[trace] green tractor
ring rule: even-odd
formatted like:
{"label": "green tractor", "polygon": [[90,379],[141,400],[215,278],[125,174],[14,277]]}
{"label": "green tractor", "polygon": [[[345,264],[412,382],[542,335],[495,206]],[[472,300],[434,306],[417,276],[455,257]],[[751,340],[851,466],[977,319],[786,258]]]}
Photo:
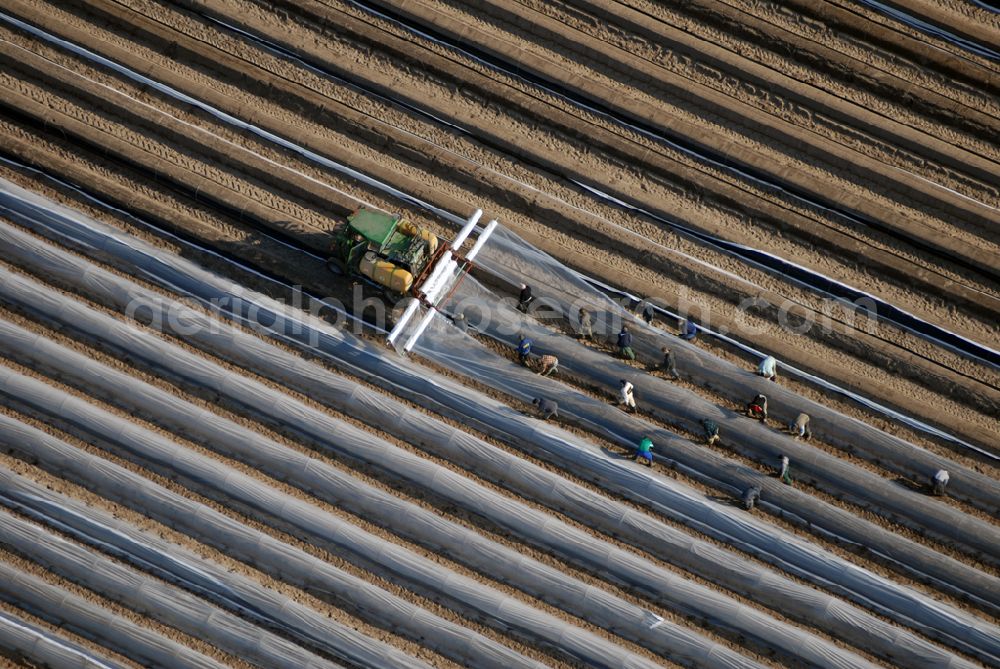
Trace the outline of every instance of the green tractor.
{"label": "green tractor", "polygon": [[362,208],[349,215],[346,222],[335,234],[332,257],[327,260],[327,267],[336,274],[361,276],[392,294],[399,296],[409,295],[419,283],[435,259],[439,244],[436,236],[428,230],[420,228],[401,216]]}

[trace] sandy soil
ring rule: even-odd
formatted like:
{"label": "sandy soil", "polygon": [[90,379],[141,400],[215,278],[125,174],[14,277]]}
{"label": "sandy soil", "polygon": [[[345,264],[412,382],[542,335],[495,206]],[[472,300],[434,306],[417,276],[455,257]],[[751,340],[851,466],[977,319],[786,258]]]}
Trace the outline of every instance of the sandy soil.
{"label": "sandy soil", "polygon": [[[920,405],[925,406],[941,403],[938,399],[931,400],[932,395],[928,394],[926,390],[922,390],[898,377],[883,378],[879,376],[872,377],[871,373],[861,373],[864,380],[863,391],[868,392],[878,390],[883,399],[888,399],[891,405],[900,402],[904,407],[913,406],[913,397],[922,397]],[[950,378],[946,380],[939,377],[940,369],[935,368],[929,371],[925,370],[917,375],[920,381],[927,384],[933,388],[940,388],[942,383],[946,383],[948,387],[956,388],[955,392],[961,393],[961,399],[965,399],[974,405],[978,403],[982,406],[995,406],[994,402],[989,399],[991,391],[989,386],[984,388],[973,380],[977,378],[980,370],[976,369],[963,372],[963,376],[959,379],[960,383],[952,383]],[[273,215],[266,219],[271,226],[277,226],[278,230],[284,233],[296,234],[304,242],[309,242],[320,236],[318,232],[312,228],[303,228],[301,224],[290,225],[283,220],[275,221]],[[955,415],[948,411],[940,414],[944,420],[949,420],[949,428],[954,429],[956,423],[963,425],[968,429],[974,427],[992,425],[993,421],[971,418],[967,412]],[[907,364],[894,365],[894,368],[907,375],[909,371],[919,369],[923,360],[924,350],[928,348],[924,345],[917,345],[913,348],[920,354],[916,358],[911,354],[904,354],[903,359]],[[241,211],[254,210],[260,210],[260,206],[255,199],[246,197],[242,192],[246,190],[241,188],[238,195],[230,193],[232,206],[238,207]],[[856,367],[849,358],[845,358],[844,352],[838,350],[836,354],[839,359],[837,364],[831,364],[829,368],[842,369]],[[828,356],[818,355],[818,351],[808,359],[812,362],[806,365],[808,369],[813,369],[813,365],[819,360],[821,367]],[[662,283],[662,278],[645,271],[643,278],[650,280],[645,284],[646,289],[651,283]],[[680,282],[672,284],[670,293],[684,295],[685,284]],[[606,262],[618,268],[630,266],[611,256]],[[579,244],[574,245],[575,239],[568,238],[562,248],[579,248]],[[988,436],[975,434],[977,443],[992,442]],[[757,336],[757,344],[765,344],[768,339],[767,335]],[[288,214],[288,208],[282,208],[276,212],[275,216],[284,216]],[[967,393],[961,390],[963,384],[973,383]],[[772,331],[778,332],[777,324],[772,323],[770,328],[764,328]],[[858,342],[849,339],[849,345],[855,348]],[[287,261],[278,261],[278,266],[287,266]],[[876,359],[879,363],[883,363],[882,355],[877,355]],[[295,276],[294,281],[301,282],[303,276]],[[896,347],[911,343],[902,340]],[[900,351],[890,348],[890,354],[894,352],[898,355]],[[962,411],[962,407],[949,407],[957,411]],[[955,366],[963,369],[968,366],[959,364]],[[251,186],[251,192],[259,192],[259,188],[255,189]],[[879,350],[879,342],[874,342],[875,348]],[[641,227],[637,231],[650,233]],[[591,252],[590,249],[584,248],[581,252]],[[212,182],[208,182],[204,188],[209,188]],[[205,167],[204,170],[211,170],[213,167]],[[251,253],[251,257],[256,257],[257,253]],[[982,405],[982,401],[987,401],[987,405]],[[760,319],[762,323],[766,323],[765,319]],[[879,364],[880,368],[884,368],[884,364]],[[795,338],[801,341],[806,338]],[[954,364],[953,359],[947,362]],[[726,328],[724,320],[722,327]],[[959,421],[956,416],[962,416]],[[243,232],[244,237],[249,233]],[[637,249],[634,253],[641,253]],[[236,196],[236,201],[231,198]],[[841,339],[848,340],[845,336]],[[158,153],[158,157],[164,155]],[[719,313],[713,310],[713,314]],[[869,356],[876,352],[872,351]],[[930,413],[928,410],[923,413]],[[859,382],[855,378],[855,383]],[[904,336],[904,340],[908,338]],[[794,357],[790,356],[795,361]]]}
{"label": "sandy soil", "polygon": [[[936,404],[936,400],[931,400],[929,395],[921,395],[924,399],[917,405],[913,400],[914,388],[899,386],[901,379],[896,375],[887,379],[877,377],[873,379],[871,374],[862,372],[862,367],[852,364],[842,351],[838,352],[837,363],[832,365],[823,364],[823,360],[829,360],[829,354],[819,353],[815,351],[800,358],[797,351],[790,351],[789,355],[797,362],[811,369],[819,368],[824,374],[835,377],[844,374],[844,370],[855,370],[853,378],[849,384],[866,392],[878,395],[884,399],[888,398],[891,403],[901,402],[904,406],[908,404],[910,411],[920,414],[935,414],[926,408]],[[565,231],[559,229],[553,237],[566,239],[566,243],[554,248],[557,255],[575,255],[578,262],[580,254],[593,252],[586,246],[582,247],[579,242],[578,235],[567,236]],[[910,375],[911,369],[919,369],[921,365],[920,357],[924,355],[924,351],[926,347],[915,345],[911,342],[902,341],[903,348],[912,348],[921,354],[916,358],[907,359],[905,364],[899,365],[897,374]],[[690,281],[691,277],[685,277],[686,281],[682,280],[664,285],[663,295],[667,296],[668,301],[675,300],[678,293],[678,288],[687,285],[698,285],[699,281]],[[962,401],[975,403],[977,398],[982,397],[984,393],[988,395],[993,392],[989,387],[978,387],[961,397]],[[636,277],[647,293],[651,285],[662,284],[663,280],[655,275],[648,278],[644,275],[641,280]],[[643,225],[636,228],[644,237],[660,238],[662,231],[657,231],[654,225],[652,232],[649,225]],[[941,387],[941,379],[935,377],[935,373],[925,377],[923,381],[936,391]],[[979,378],[983,375],[990,376],[990,371],[981,369],[962,371],[973,379]],[[642,256],[643,251],[637,249],[628,254],[627,264],[634,264],[634,259]],[[551,232],[544,225],[540,226],[536,223],[529,221],[524,224],[529,225],[535,230]],[[709,262],[723,266],[729,267],[733,264],[731,260],[723,261],[725,265],[719,263],[718,257],[709,258]],[[512,211],[513,215],[503,219],[516,221],[524,220],[524,216]],[[758,338],[758,343],[765,345],[772,341],[768,335],[763,335]],[[993,440],[984,434],[976,441],[980,443],[989,443]],[[804,338],[793,338],[794,344],[802,345],[803,342],[794,340]],[[619,262],[609,261],[609,264],[623,265]],[[774,282],[767,282],[759,285],[768,286]],[[953,422],[949,429],[961,429],[955,427]],[[458,196],[468,191],[461,191],[455,194]],[[784,295],[789,293],[785,290],[779,292]],[[957,388],[949,382],[948,387]],[[411,167],[408,173],[415,173]],[[944,364],[955,365],[953,361]],[[677,270],[668,265],[667,269]],[[942,417],[951,413],[943,412]],[[967,419],[961,421],[955,421],[968,423]],[[955,311],[949,307],[949,313]],[[733,286],[726,286],[731,291]],[[773,347],[778,348],[776,341]],[[286,114],[281,118],[289,118]],[[370,149],[365,155],[371,154]],[[993,330],[992,325],[987,331]],[[838,345],[844,347],[844,342]],[[886,286],[879,286],[884,290]],[[914,409],[918,405],[921,409]],[[656,268],[663,270],[662,266]],[[828,342],[823,343],[829,347]],[[452,201],[460,199],[456,197]],[[871,387],[874,381],[875,387]],[[712,313],[717,314],[718,310]],[[614,271],[610,269],[604,271]],[[788,340],[787,336],[783,339]]]}
{"label": "sandy soil", "polygon": [[[442,32],[457,31],[517,63],[620,113],[642,117],[696,143],[885,223],[881,228],[858,228],[831,214],[636,133],[340,2],[266,3],[252,1],[196,3],[204,12],[269,37],[310,62],[350,78],[351,86],[323,76],[183,9],[140,0],[51,3],[40,0],[12,0],[10,10],[213,105],[460,214],[474,201],[556,257],[618,286],[713,312],[712,326],[735,328],[740,298],[760,295],[788,300],[802,316],[830,311],[817,294],[650,220],[596,200],[570,180],[597,181],[604,191],[699,230],[769,251],[873,293],[905,309],[996,347],[1000,289],[988,261],[1000,250],[995,234],[1000,103],[989,64],[945,50],[930,57],[926,40],[866,10],[851,14],[834,2],[796,11],[757,1],[695,2],[669,8],[646,0],[459,4],[445,0],[400,3],[395,9]],[[322,263],[331,228],[360,202],[398,210],[388,196],[7,27],[0,26],[0,88],[9,96],[0,113],[6,153],[101,193],[128,210],[322,295],[349,298],[351,285],[331,280]],[[883,322],[867,332],[838,307],[829,314],[842,328],[792,337],[778,325],[775,309],[753,312],[759,346],[783,352],[783,358],[994,450],[1000,433],[1000,372]],[[566,565],[473,514],[358,463],[316,456],[382,488],[553,566]],[[316,455],[292,435],[137,367],[124,365],[92,342],[76,342],[9,309],[0,317],[20,323],[277,440],[289,448]],[[455,665],[418,644],[371,626],[358,617],[157,525],[156,531],[439,667]],[[418,604],[552,665],[568,665],[564,658],[457,614],[417,594],[252,519],[238,520],[287,541]],[[650,658],[648,651],[335,507],[323,505],[328,512],[602,636]],[[801,383],[799,391],[995,477],[998,469]],[[569,568],[567,572],[766,663],[766,652],[689,620],[589,573]],[[979,14],[962,3],[926,1],[918,7],[959,31],[980,35]],[[130,223],[5,166],[1,172],[135,233]],[[2,457],[29,476],[99,506],[111,504],[70,483]],[[814,489],[809,493],[923,544],[928,540]],[[927,588],[797,528],[788,528],[917,590]],[[201,496],[60,432],[57,424],[45,428],[189,496]],[[279,297],[284,290],[205,256],[198,260]],[[468,130],[462,133],[371,95],[391,94]],[[299,498],[307,495],[228,459],[225,463]],[[689,390],[729,408],[742,402],[687,383]],[[65,388],[126,417],[110,398]],[[434,460],[505,494],[512,494],[445,461]],[[445,234],[448,226],[412,211],[413,217]],[[841,456],[891,479],[877,464]],[[340,415],[409,451],[415,448]],[[983,518],[982,513],[949,499],[956,510]],[[141,230],[142,236],[170,249],[164,237]],[[716,346],[721,356],[748,364],[740,355]],[[147,528],[151,522],[116,506]]]}

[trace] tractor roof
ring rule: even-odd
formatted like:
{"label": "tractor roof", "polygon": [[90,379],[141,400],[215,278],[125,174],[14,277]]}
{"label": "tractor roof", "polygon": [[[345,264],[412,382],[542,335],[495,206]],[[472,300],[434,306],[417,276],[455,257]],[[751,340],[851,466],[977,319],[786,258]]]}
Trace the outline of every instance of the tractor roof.
{"label": "tractor roof", "polygon": [[362,208],[348,217],[350,227],[371,242],[383,247],[395,231],[399,218],[393,215]]}

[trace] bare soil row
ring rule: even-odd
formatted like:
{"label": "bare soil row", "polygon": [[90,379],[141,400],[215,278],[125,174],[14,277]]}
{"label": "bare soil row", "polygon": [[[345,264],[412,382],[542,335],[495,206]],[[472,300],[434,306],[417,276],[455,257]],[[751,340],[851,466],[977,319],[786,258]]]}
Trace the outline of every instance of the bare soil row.
{"label": "bare soil row", "polygon": [[[642,28],[617,31],[632,37],[628,50],[606,42],[604,33],[593,35],[576,28],[577,21],[590,26],[599,20],[554,18],[516,3],[477,4],[478,10],[431,1],[406,3],[398,8],[388,2],[375,3],[412,22],[479,54],[510,64],[511,70],[542,78],[556,92],[566,92],[632,123],[728,161],[817,200],[867,218],[869,226],[896,236],[897,245],[918,245],[946,263],[962,261],[993,283],[992,269],[980,246],[989,244],[988,229],[996,214],[993,209],[886,165],[886,161],[870,159],[831,138],[829,128],[820,130],[823,115],[835,114],[843,121],[864,113],[856,109],[822,111],[823,94],[775,72],[753,71],[755,66],[674,31],[654,36],[657,44],[680,40],[678,60],[691,60],[685,51],[697,54],[697,71],[684,72],[665,56],[662,64],[642,51]],[[768,110],[768,104],[740,99],[731,72],[738,70],[754,91],[768,90],[769,99],[790,96]],[[385,22],[359,13],[358,20],[386,33],[399,31]],[[891,152],[896,153],[914,143],[912,138],[894,137]],[[964,241],[956,221],[982,229]],[[632,163],[655,170],[656,164],[649,155],[633,158]],[[973,170],[975,157],[957,157],[949,162]],[[333,2],[323,2],[325,11],[357,15]],[[989,180],[995,166],[984,162],[980,176]],[[878,142],[858,140],[853,143],[876,151]],[[925,136],[919,143],[926,153],[936,143]],[[794,108],[808,99],[813,111],[806,113]],[[861,121],[855,119],[849,133],[860,133]],[[940,151],[954,154],[955,148],[939,142]],[[643,198],[630,188],[623,197]],[[799,223],[800,234],[806,234],[806,223]],[[949,232],[930,222],[942,221]],[[431,51],[433,43],[420,44]],[[932,165],[930,156],[920,162]],[[761,215],[761,224],[772,225]],[[465,55],[459,62],[473,62]]]}
{"label": "bare soil row", "polygon": [[[242,203],[248,202],[246,197],[242,196],[236,197],[223,194],[220,198],[216,198],[215,202],[229,202],[238,201]],[[251,201],[247,204],[242,204],[237,208],[244,214],[260,210],[260,204],[255,204]],[[212,191],[211,181],[204,185],[200,185],[199,190],[204,196]],[[323,276],[321,271],[313,276],[319,276],[317,280],[319,283],[315,285],[310,285],[311,288],[321,288],[320,284],[323,280]],[[213,169],[210,159],[206,164],[198,168],[198,172]],[[278,215],[283,216],[289,213],[288,206],[279,208]],[[217,184],[223,182],[230,177],[220,176],[213,181]],[[285,232],[293,236],[295,235],[295,230],[286,229]],[[297,281],[301,280],[305,275],[296,274],[295,279]],[[320,265],[320,261],[314,261],[314,265]],[[728,398],[729,402],[733,402],[735,398]],[[169,153],[162,153],[161,156],[171,155]],[[163,170],[162,164],[158,169]],[[204,177],[199,177],[199,179],[204,179]]]}
{"label": "bare soil row", "polygon": [[[357,194],[392,209],[392,202],[378,192],[367,192],[350,179],[338,178],[250,138],[227,130],[201,115],[178,109],[152,93],[133,88],[104,73],[88,71],[95,79],[111,82],[152,108],[144,112],[133,102],[99,94],[100,87],[84,85],[38,61],[26,64],[7,51],[3,86],[14,102],[4,108],[3,133],[10,142],[7,149],[100,192],[117,190],[117,197],[141,210],[155,211],[176,230],[322,293],[351,297],[349,287],[331,282],[319,260],[307,260],[294,250],[258,237],[257,230],[270,230],[319,253],[326,249],[326,235],[339,217],[354,207]],[[296,114],[255,96],[260,72],[271,72],[276,65],[257,50],[261,71],[241,65],[247,77],[238,85],[187,72],[176,78],[192,93],[206,93],[211,86],[244,88],[229,100],[227,110],[267,117],[260,110],[279,111],[277,127],[309,143],[321,143],[324,149],[337,143],[329,137],[320,142],[310,133],[326,132],[342,118],[319,119],[307,104]],[[461,205],[484,180],[492,209],[526,220],[534,210],[521,201],[504,200],[499,196],[501,180],[486,169],[458,179],[451,176],[454,158],[443,151],[433,158],[447,168],[433,179],[425,179],[421,193],[446,206]],[[981,391],[975,370],[963,375],[947,365],[948,355],[932,349],[925,362],[934,382],[923,385],[925,401],[937,405],[941,367],[956,385],[954,409],[961,412],[954,423],[980,425],[980,438],[989,431],[990,398]],[[379,125],[360,137],[347,134],[338,158],[364,160],[389,175],[398,170],[397,182],[416,182],[427,157],[417,156],[419,142],[404,160],[384,156],[394,137]],[[656,267],[643,268],[643,275],[627,268],[620,255],[608,254],[605,261],[606,277],[624,276],[634,282],[649,277],[660,286],[678,286],[652,274]],[[141,35],[134,24],[128,38],[119,35],[121,45],[140,45],[148,57],[164,37]],[[76,70],[90,70],[89,66],[57,54],[36,43],[31,47]],[[593,232],[560,238],[563,248],[579,249],[581,238],[594,245]],[[149,60],[151,76],[176,75],[176,65]],[[154,113],[160,108],[192,125],[211,129],[209,136]],[[870,370],[885,361],[869,350],[861,357]],[[544,228],[530,228],[525,221],[525,229],[537,239]],[[259,156],[244,155],[238,148],[251,146]],[[90,165],[82,169],[78,155],[89,155]],[[339,193],[316,183],[316,178],[339,188]],[[455,140],[439,134],[438,139],[457,147]],[[345,108],[357,114],[361,101]],[[130,179],[139,189],[129,197]],[[81,27],[76,36],[82,39],[86,31]],[[283,169],[293,165],[298,175]],[[721,404],[735,398],[716,398]]]}
{"label": "bare soil row", "polygon": [[[252,255],[241,249],[239,244],[233,245],[227,241],[227,237],[216,232],[214,236],[206,237],[200,226],[188,224],[185,219],[176,215],[170,217],[174,225],[189,235],[195,234],[202,241],[236,251],[237,255],[257,263],[263,262],[268,270],[288,276],[289,280],[312,290],[319,290],[327,279],[323,273],[322,260],[316,259],[306,262],[299,260],[294,264],[294,269],[290,269],[287,251],[279,244],[264,245],[258,241],[253,243],[254,251]],[[206,182],[198,188],[202,200],[214,202],[225,211],[242,211],[244,216],[255,206],[239,193],[246,189],[240,187],[234,192],[223,193],[218,194],[219,200],[208,197],[213,187],[212,182]],[[736,398],[723,398],[712,396],[711,400],[724,405],[740,401]],[[198,177],[180,172],[183,183],[201,181]],[[166,158],[172,154],[170,147],[162,147],[161,155]],[[212,169],[210,161],[206,161],[196,171]],[[159,164],[160,175],[166,175],[165,169],[166,161]],[[277,250],[271,258],[265,248]],[[238,237],[247,235],[245,233],[237,233]],[[74,175],[74,180],[79,180],[80,176]],[[99,187],[105,189],[104,183]]]}
{"label": "bare soil row", "polygon": [[[761,284],[736,286],[740,292],[734,294],[731,279],[721,279],[718,275],[706,277],[702,274],[703,266],[682,266],[673,258],[655,252],[650,257],[648,248],[643,250],[639,242],[623,243],[620,232],[604,223],[607,233],[595,236],[593,228],[585,235],[576,234],[567,237],[564,230],[560,229],[561,235],[555,240],[566,240],[558,244],[553,244],[551,235],[544,246],[557,255],[566,255],[569,250],[580,251],[585,249],[578,244],[581,238],[593,244],[605,247],[614,243],[629,258],[665,258],[662,262],[653,263],[659,276],[644,270],[638,280],[634,272],[624,272],[620,270],[632,268],[636,263],[632,260],[620,260],[611,255],[603,263],[602,276],[628,288],[639,290],[636,286],[646,286],[648,293],[648,288],[664,281],[664,274],[676,276],[676,281],[669,281],[674,289],[660,294],[667,298],[668,303],[675,300],[687,286],[697,286],[702,291],[726,296],[719,309],[713,311],[712,315],[725,327],[733,325],[733,314],[737,297],[766,294],[774,296],[774,304],[781,304],[781,296],[774,294],[780,291],[787,296],[787,286],[775,285],[775,293],[768,293],[761,289]],[[936,393],[943,387],[948,388],[951,395],[960,402],[980,407],[988,414],[994,402],[989,385],[983,387],[978,380],[988,380],[993,383],[988,372],[982,369],[970,368],[962,361],[914,339],[908,336],[900,336],[889,329],[888,333],[895,345],[882,348],[878,342],[872,342],[875,350],[887,350],[890,358],[900,356],[900,363],[889,363],[889,367],[897,374],[910,376],[913,381],[925,384]],[[388,136],[369,132],[361,136],[372,138],[359,146],[354,135],[341,135],[342,141],[315,137],[307,134],[307,130],[300,125],[316,128],[307,120],[282,112],[279,118],[293,122],[294,126],[277,124],[269,127],[285,130],[288,135],[310,140],[309,145],[328,155],[340,158],[345,162],[360,160],[363,168],[370,174],[389,179],[402,168],[414,176],[402,183],[409,185],[418,183],[419,170],[427,165],[425,161],[414,166],[399,162],[392,157],[378,154],[379,150],[398,138],[398,134]],[[431,190],[423,184],[417,187],[417,194],[424,197],[433,198],[434,203],[452,209],[463,206],[463,200],[470,201],[471,197],[464,200],[463,196],[474,193],[477,185],[482,187],[482,177],[490,175],[487,171],[481,170],[466,177],[469,185],[455,187],[454,179],[437,179],[442,188]],[[926,407],[935,402],[926,391],[916,393],[895,391],[894,387],[913,386],[898,378],[874,378],[868,374],[859,388],[856,378],[853,384],[846,384],[860,389],[867,394],[877,394],[896,406],[908,407],[913,412],[913,397],[922,395],[930,400],[920,403]],[[853,356],[872,357],[873,352],[867,336],[858,328],[845,328],[848,333],[824,332],[819,328],[812,328],[810,336],[820,340],[824,348],[833,345],[850,351]],[[329,215],[338,213],[337,204],[345,201],[344,211],[350,211],[356,204],[325,189],[318,189],[314,186],[307,186],[313,198],[327,199],[326,205],[316,205],[325,215],[317,216],[306,209],[285,213],[289,218],[295,213],[306,215],[311,223],[327,227],[336,219]],[[546,240],[544,223],[540,225],[531,219],[551,219],[558,215],[566,216],[566,208],[554,211],[551,206],[544,207],[545,216],[531,216],[539,211],[537,200],[529,205],[528,216],[523,213],[524,208],[504,218],[514,223],[521,221],[533,227],[520,229],[532,240]],[[830,378],[844,377],[845,364],[823,364],[830,358],[826,355],[811,355],[806,359],[788,354],[787,359],[822,374],[829,371]],[[244,90],[236,100],[229,100],[225,97],[217,97],[212,100],[230,104],[229,109],[244,111],[255,121],[275,123],[274,119],[259,113],[249,113],[251,109],[262,108],[267,102],[256,98],[247,98]],[[952,420],[949,412],[936,412],[925,409],[914,412],[924,414],[933,420],[940,419],[949,420],[952,430],[959,424],[966,435],[977,432],[976,422],[964,417],[960,420]],[[325,249],[322,233],[304,232],[301,224],[292,221],[290,229],[304,239],[308,239],[313,248]],[[942,377],[940,366],[942,362],[946,365],[953,366],[963,370],[964,377]],[[774,322],[776,307],[759,314],[754,314],[754,321],[758,315],[771,321],[769,329],[777,334],[780,330]],[[512,204],[510,197],[513,193],[509,191],[501,191],[502,186],[511,184],[502,180],[494,186],[499,201],[502,192],[506,199],[502,204]],[[456,165],[454,158],[439,151],[432,162],[438,164],[447,159],[450,165]],[[763,346],[770,341],[770,333],[761,333],[755,342]],[[985,432],[973,437],[979,443],[991,443]],[[884,352],[876,355],[883,370],[887,367]],[[881,327],[878,333],[885,343],[887,330]],[[403,156],[411,160],[418,147],[413,152],[403,151]],[[336,186],[349,190],[349,184],[342,180]],[[191,92],[208,91],[204,83]],[[366,200],[379,196],[373,193],[364,195]],[[933,358],[938,364],[928,364],[927,356]],[[814,307],[811,314],[818,315],[821,308]],[[717,254],[710,259],[722,265]],[[909,349],[918,355],[901,351],[899,347]],[[646,232],[650,226],[640,226],[639,230]],[[449,186],[448,193],[442,196],[441,191]],[[589,263],[580,263],[577,256],[575,264],[583,264],[592,267]],[[804,343],[801,336],[793,341]],[[401,176],[396,176],[396,183],[401,183]],[[571,220],[579,217],[570,212]],[[968,387],[970,392],[963,391],[962,387]],[[345,151],[349,146],[355,151]],[[525,193],[526,200],[532,196]],[[980,421],[981,426],[989,423]],[[270,216],[272,223],[276,216]],[[398,143],[393,148],[401,148]],[[674,237],[664,241],[674,241]],[[843,352],[838,352],[842,360]],[[804,313],[809,316],[808,308]],[[233,106],[239,100],[238,106]],[[715,302],[719,304],[717,296]],[[774,348],[779,346],[776,342]]]}

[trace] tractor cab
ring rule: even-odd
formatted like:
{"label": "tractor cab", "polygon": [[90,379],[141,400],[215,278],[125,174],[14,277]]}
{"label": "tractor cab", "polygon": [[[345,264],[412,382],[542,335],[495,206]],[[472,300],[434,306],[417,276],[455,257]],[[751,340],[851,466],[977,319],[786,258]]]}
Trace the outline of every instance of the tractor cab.
{"label": "tractor cab", "polygon": [[419,277],[433,258],[438,246],[437,237],[429,231],[418,227],[400,216],[362,208],[350,215],[346,223],[336,233],[333,246],[333,255],[328,261],[328,267],[336,273],[361,275],[383,288],[400,295],[408,294],[413,287],[415,277]]}
{"label": "tractor cab", "polygon": [[428,230],[418,227],[401,216],[362,208],[350,215],[342,226],[334,233],[332,253],[326,264],[335,274],[360,276],[385,290],[392,299],[405,296],[411,297],[388,335],[388,343],[393,347],[422,307],[426,310],[403,340],[402,351],[409,352],[429,325],[439,306],[445,303],[472,266],[474,259],[498,226],[494,219],[479,233],[473,246],[464,256],[459,253],[460,248],[473,232],[483,211],[476,209],[450,244],[439,248],[438,238]]}

